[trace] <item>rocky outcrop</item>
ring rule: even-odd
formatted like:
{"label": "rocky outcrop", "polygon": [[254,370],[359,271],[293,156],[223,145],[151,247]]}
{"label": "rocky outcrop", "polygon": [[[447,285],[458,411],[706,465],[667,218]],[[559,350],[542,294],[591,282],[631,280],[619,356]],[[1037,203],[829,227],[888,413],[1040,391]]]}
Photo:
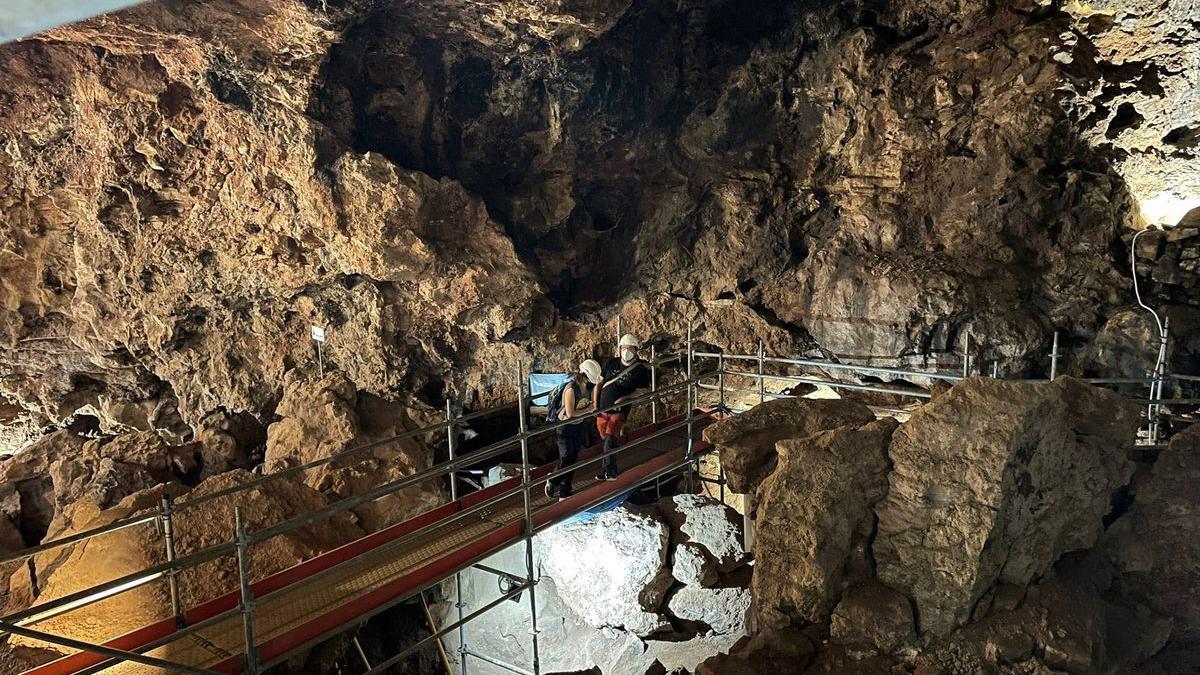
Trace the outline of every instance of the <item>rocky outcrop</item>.
{"label": "rocky outcrop", "polygon": [[888,453],[895,466],[889,475],[887,497],[877,506],[878,534],[872,547],[880,580],[914,598],[922,632],[944,635],[970,618],[978,600],[999,581],[1023,586],[1044,573],[1062,553],[1090,547],[1097,540],[1114,491],[1128,482],[1134,465],[1125,456],[1137,425],[1137,412],[1119,396],[1066,377],[1047,384],[1022,384],[979,378],[963,381],[935,401],[919,409],[895,435]]}
{"label": "rocky outcrop", "polygon": [[842,581],[851,567],[862,568],[873,527],[872,507],[887,491],[888,444],[897,425],[894,419],[887,419],[860,426],[845,426],[803,438],[779,441],[780,465],[763,483],[759,491],[759,514],[753,548],[756,562],[753,586],[757,618],[764,627],[782,628],[789,625],[818,622],[827,617],[840,594]]}
{"label": "rocky outcrop", "polygon": [[17,455],[0,463],[0,477],[15,488],[17,499],[4,513],[20,525],[31,545],[46,536],[59,537],[63,532],[78,529],[71,520],[70,507],[87,503],[89,509],[101,510],[115,505],[127,496],[163,483],[175,482],[194,471],[198,449],[197,445],[171,446],[154,432],[135,432],[114,437],[84,438],[67,428],[50,434],[29,445]]}
{"label": "rocky outcrop", "polygon": [[[80,545],[68,546],[36,556],[40,588],[36,601],[46,601],[165,562],[162,540],[151,525],[122,529]],[[175,517],[176,551],[181,556],[233,539],[233,506],[243,506],[248,530],[255,531],[328,504],[326,497],[300,483],[284,480],[267,482],[230,496],[217,498],[197,508],[181,510]],[[164,584],[150,583],[38,624],[44,631],[88,641],[102,641],[140,627],[169,614],[169,603]],[[250,574],[256,580],[363,535],[346,513],[330,517],[255,545],[250,558]],[[157,487],[133,493],[116,505],[103,509],[85,500],[69,507],[63,519],[73,525],[61,535],[95,527],[157,507],[164,488]],[[237,587],[236,561],[227,556],[184,571],[179,577],[181,598],[185,606],[193,606]],[[210,479],[187,495],[196,498],[254,479],[253,473],[235,471]],[[20,569],[11,577],[10,611],[28,606],[32,601],[27,576]],[[177,484],[165,488],[178,496],[182,491]],[[13,644],[24,645],[37,643],[16,639]]]}
{"label": "rocky outcrop", "polygon": [[625,508],[618,508],[581,521],[564,523],[543,533],[535,540],[543,574],[553,578],[560,597],[580,617],[591,626],[622,628],[638,636],[648,635],[667,627],[658,612],[671,582],[670,570],[667,565],[669,530],[656,516]]}
{"label": "rocky outcrop", "polygon": [[1156,612],[1175,619],[1171,638],[1181,644],[1200,644],[1200,511],[1195,498],[1200,487],[1200,427],[1193,426],[1172,439],[1155,463],[1151,474],[1139,485],[1130,511],[1116,521],[1105,534],[1104,547],[1113,561],[1117,578],[1116,585],[1125,594],[1140,600]]}
{"label": "rocky outcrop", "polygon": [[775,470],[777,459],[776,443],[784,439],[806,437],[822,431],[850,424],[862,425],[875,419],[874,413],[861,403],[827,399],[812,399],[796,398],[771,400],[756,406],[742,414],[704,428],[704,440],[716,446],[731,491],[747,494],[753,493],[762,481]]}
{"label": "rocky outcrop", "polygon": [[[404,408],[367,393],[358,392],[343,373],[330,373],[317,380],[290,379],[276,414],[283,418],[267,428],[265,471],[269,473],[331,457],[351,449],[375,443],[379,446],[303,471],[299,478],[311,487],[335,499],[353,497],[432,466],[432,454],[423,444],[422,437],[387,440],[417,426]],[[365,530],[375,531],[445,502],[436,478],[358,506],[352,510]]]}
{"label": "rocky outcrop", "polygon": [[720,576],[717,567],[711,556],[703,546],[689,542],[684,542],[676,545],[672,554],[672,576],[679,582],[686,585],[706,587],[712,586]]}
{"label": "rocky outcrop", "polygon": [[846,590],[831,615],[830,632],[832,639],[846,645],[865,644],[882,653],[893,653],[900,647],[914,643],[916,639],[913,608],[910,599],[875,580],[867,580]]}

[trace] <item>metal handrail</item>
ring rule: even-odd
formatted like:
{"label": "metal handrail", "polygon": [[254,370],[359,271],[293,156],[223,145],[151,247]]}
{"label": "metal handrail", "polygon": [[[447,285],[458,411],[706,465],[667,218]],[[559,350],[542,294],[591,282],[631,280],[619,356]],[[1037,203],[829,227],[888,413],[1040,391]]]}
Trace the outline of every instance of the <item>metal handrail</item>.
{"label": "metal handrail", "polygon": [[902,369],[860,365],[808,359],[795,359],[755,355],[735,354],[728,354],[716,352],[695,352],[694,356],[700,358],[722,358],[728,360],[744,360],[757,361],[761,358],[764,362],[843,370],[866,373],[878,373],[906,377],[921,377],[951,381],[958,381],[965,378],[961,376],[934,372],[917,371]]}
{"label": "metal handrail", "polygon": [[[848,389],[856,391],[864,391],[922,398],[930,398],[931,394],[927,391],[909,390],[841,382],[836,380],[824,380],[816,378],[782,375],[761,375],[754,373],[725,370],[723,374],[747,377],[754,379],[760,378],[777,380],[792,383],[822,385],[834,388]],[[713,385],[696,384],[699,388],[711,390],[715,390]],[[756,394],[759,392],[750,392]]]}
{"label": "metal handrail", "polygon": [[[175,513],[233,494],[237,493],[360,453],[400,441],[440,431],[516,405],[516,400],[462,415],[349,449],[299,465],[279,470],[244,483],[198,497],[177,501],[174,506]],[[26,559],[34,555],[133,526],[158,520],[156,513],[116,520],[107,524],[0,556],[0,564]],[[655,366],[667,364],[683,358],[683,354],[673,354],[649,363]],[[541,394],[530,399],[534,400],[547,394]],[[515,441],[519,442],[519,437],[514,437]]]}
{"label": "metal handrail", "polygon": [[[253,533],[247,537],[247,546],[258,543],[340,512],[352,509],[362,504],[393,494],[418,483],[497,456],[506,448],[521,440],[545,434],[567,424],[574,423],[620,408],[662,398],[685,386],[692,385],[693,381],[684,381],[619,404],[563,421],[514,435],[490,445],[478,452],[441,463],[423,471],[383,485],[366,493],[345,498],[317,510],[281,522],[275,525]],[[183,557],[57,598],[2,618],[0,621],[18,621],[39,615],[36,621],[89,605],[156,580],[169,571],[178,573],[235,551],[234,544],[227,542],[210,546]],[[487,505],[512,497],[524,488],[525,484],[459,514],[472,513]],[[156,514],[137,519],[142,522],[157,519]],[[696,381],[712,375],[711,371],[697,377]],[[59,612],[54,611],[68,605],[73,605]],[[138,523],[128,522],[123,527]],[[120,587],[119,591],[108,593]],[[540,484],[541,480],[530,483]]]}

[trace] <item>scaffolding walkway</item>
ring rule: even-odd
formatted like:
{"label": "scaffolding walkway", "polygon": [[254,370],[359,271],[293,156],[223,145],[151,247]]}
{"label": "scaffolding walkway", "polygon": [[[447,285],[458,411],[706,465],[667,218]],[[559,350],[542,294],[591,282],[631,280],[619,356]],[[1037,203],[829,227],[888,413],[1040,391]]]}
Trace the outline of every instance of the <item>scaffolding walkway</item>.
{"label": "scaffolding walkway", "polygon": [[[251,584],[253,603],[254,645],[264,667],[411,597],[423,589],[522,539],[524,511],[522,494],[511,494],[522,482],[518,475]],[[242,670],[245,649],[244,620],[237,610],[242,594],[233,591],[185,612],[186,623],[195,629],[181,632],[171,618],[112,640],[105,646],[203,670],[232,673]],[[627,443],[638,443],[621,457],[627,468],[614,481],[576,480],[577,491],[565,500],[551,499],[539,491],[531,506],[535,532],[674,471],[687,464],[687,432],[682,415],[629,432]],[[127,661],[96,670],[109,659],[99,654],[80,652],[26,672],[39,675],[87,672],[124,673],[164,672],[162,667]],[[532,471],[535,482],[554,472],[553,463]],[[600,455],[599,447],[593,447],[580,458],[584,461]],[[703,416],[694,427],[701,428],[711,417]],[[702,444],[693,450],[704,453]]]}
{"label": "scaffolding walkway", "polygon": [[[572,422],[558,422],[531,429],[527,419],[529,404],[522,371],[517,371],[517,434],[461,456],[457,454],[457,430],[470,420],[496,412],[496,408],[454,416],[448,400],[445,421],[176,503],[165,497],[159,509],[51,541],[0,558],[0,563],[25,562],[36,590],[36,555],[126,528],[153,525],[164,544],[167,562],[0,617],[0,631],[53,645],[71,654],[25,672],[36,675],[164,672],[256,674],[452,577],[461,591],[460,572],[474,565],[508,579],[510,585],[494,600],[466,616],[460,601],[456,620],[378,664],[365,663],[368,673],[381,673],[455,629],[461,640],[466,623],[527,591],[532,626],[532,669],[525,670],[461,649],[463,673],[469,655],[520,673],[540,674],[537,638],[536,586],[532,539],[541,530],[673,474],[718,485],[722,502],[726,484],[719,464],[717,478],[702,475],[700,458],[711,449],[699,439],[703,427],[746,406],[798,394],[767,391],[766,386],[818,386],[922,401],[930,397],[928,390],[866,381],[848,382],[827,375],[831,372],[915,382],[940,380],[952,383],[974,375],[968,353],[964,352],[962,375],[792,358],[768,357],[761,343],[756,354],[695,351],[690,325],[683,353],[659,359],[650,348],[650,392],[620,404],[649,410],[650,423],[628,433],[616,449],[589,448],[571,468],[530,464],[530,441]],[[449,459],[422,471],[253,532],[245,530],[241,509],[235,506],[233,539],[178,557],[174,543],[174,515],[271,481],[300,476],[304,471],[388,444],[445,432]],[[250,578],[250,547],[415,485],[448,476],[451,498],[446,504],[260,579]],[[171,606],[166,618],[98,645],[38,630],[37,623],[147,584],[167,582]],[[177,575],[189,568],[227,557],[237,557],[238,586],[211,600],[187,609],[181,603]],[[521,474],[460,496],[459,483],[471,467],[492,466],[519,447]],[[1090,380],[1096,384],[1148,386],[1147,441],[1156,442],[1164,382],[1170,377],[1159,368],[1146,378]],[[524,542],[525,564],[523,574],[492,570],[479,562],[502,549]],[[545,497],[544,484],[568,472],[578,473],[575,493],[562,501]],[[624,470],[612,482],[589,479],[604,458],[615,455]],[[660,387],[659,372],[672,362],[680,381]],[[1057,374],[1057,334],[1050,358],[1051,380]],[[695,373],[696,359],[715,364],[715,369]],[[710,408],[700,406],[701,391],[711,391]],[[754,370],[736,370],[730,363],[755,363]],[[669,401],[680,399],[676,414],[668,416]],[[585,421],[616,408],[591,412],[578,420]],[[744,396],[742,403],[726,399],[727,394]]]}

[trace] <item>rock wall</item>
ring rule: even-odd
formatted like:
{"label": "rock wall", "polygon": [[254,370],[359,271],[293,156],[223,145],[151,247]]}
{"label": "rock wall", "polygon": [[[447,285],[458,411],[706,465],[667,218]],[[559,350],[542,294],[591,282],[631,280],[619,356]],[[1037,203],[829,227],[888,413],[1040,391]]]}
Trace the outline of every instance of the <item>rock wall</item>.
{"label": "rock wall", "polygon": [[[1128,300],[1122,226],[1136,221],[1129,190],[1142,163],[1160,183],[1186,174],[1193,116],[1186,0],[1167,2],[1169,22],[1152,23],[1149,10],[1019,2],[987,7],[915,0],[893,3],[666,2],[466,3],[457,0],[319,3],[290,0],[152,4],[0,47],[0,191],[5,216],[0,226],[0,391],[45,424],[85,409],[109,431],[154,429],[181,443],[244,413],[267,423],[291,371],[315,372],[309,323],[326,327],[325,359],[361,390],[389,399],[493,401],[509,390],[517,361],[555,371],[586,355],[605,353],[616,310],[629,328],[666,347],[692,319],[711,343],[791,354],[808,349],[877,361],[955,362],[967,329],[984,340],[980,356],[1013,372],[1042,367],[1051,327],[1066,330],[1069,344],[1087,342]],[[1184,237],[1148,254],[1159,290],[1187,305],[1195,238]],[[1162,44],[1131,54],[1127,32]],[[1149,122],[1125,124],[1127,101]]]}

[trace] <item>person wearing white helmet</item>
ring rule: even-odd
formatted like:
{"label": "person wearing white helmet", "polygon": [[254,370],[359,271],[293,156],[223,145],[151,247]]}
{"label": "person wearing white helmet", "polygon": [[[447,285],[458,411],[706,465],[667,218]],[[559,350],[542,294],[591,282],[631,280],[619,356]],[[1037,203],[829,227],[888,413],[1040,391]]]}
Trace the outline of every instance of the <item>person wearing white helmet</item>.
{"label": "person wearing white helmet", "polygon": [[[650,371],[647,363],[639,358],[640,341],[632,334],[624,334],[619,341],[619,356],[608,360],[602,368],[602,382],[595,387],[594,398],[598,409],[603,410],[635,398],[650,387]],[[604,443],[604,452],[610,452],[618,446],[631,405],[626,405],[615,410],[601,413],[597,419],[597,426]],[[605,459],[603,470],[596,477],[600,480],[614,480],[619,472],[615,453]]]}
{"label": "person wearing white helmet", "polygon": [[[579,370],[565,383],[555,390],[551,396],[548,415],[548,422],[565,421],[585,415],[595,410],[591,386],[599,383],[601,379],[601,365],[593,359],[587,359],[580,364]],[[560,457],[558,470],[572,465],[577,461],[579,453],[587,443],[587,429],[584,420],[557,427],[556,440]],[[567,498],[572,492],[572,471],[550,479],[546,484],[545,492],[549,497]]]}

